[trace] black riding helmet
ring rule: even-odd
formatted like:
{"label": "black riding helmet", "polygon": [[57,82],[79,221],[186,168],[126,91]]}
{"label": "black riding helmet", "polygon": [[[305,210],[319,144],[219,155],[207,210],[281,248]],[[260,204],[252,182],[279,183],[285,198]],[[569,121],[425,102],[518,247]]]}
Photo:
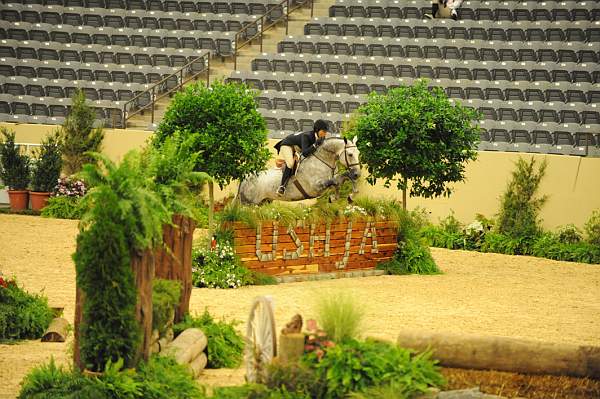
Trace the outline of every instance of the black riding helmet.
{"label": "black riding helmet", "polygon": [[329,128],[327,122],[323,120],[319,119],[320,120],[315,121],[313,131],[314,133],[318,133],[320,130],[329,131]]}

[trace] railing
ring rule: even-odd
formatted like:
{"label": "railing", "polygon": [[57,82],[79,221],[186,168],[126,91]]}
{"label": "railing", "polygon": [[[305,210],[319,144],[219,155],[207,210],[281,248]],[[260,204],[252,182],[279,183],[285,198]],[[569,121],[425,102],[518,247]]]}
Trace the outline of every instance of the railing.
{"label": "railing", "polygon": [[[260,46],[261,53],[263,49],[263,33],[283,20],[285,23],[286,31],[286,35],[288,34],[289,16],[291,12],[304,6],[305,4],[310,3],[311,11],[311,19],[314,12],[314,0],[285,0],[280,3],[272,7],[262,16],[244,26],[241,30],[236,33],[233,45],[233,51],[234,71],[237,67],[237,54],[240,49],[250,43],[258,37]],[[280,13],[282,15],[276,15]]]}
{"label": "railing", "polygon": [[[124,104],[122,112],[122,120],[123,128],[127,129],[127,121],[135,115],[142,113],[150,107],[151,112],[151,123],[154,123],[155,117],[155,105],[157,101],[174,92],[182,90],[184,84],[206,72],[206,81],[207,87],[210,83],[210,53],[206,53],[188,63],[172,74],[164,78],[145,91],[139,94]],[[169,86],[174,79],[177,79],[177,84],[171,87]],[[196,66],[201,63],[202,68],[197,71]],[[144,102],[149,95],[149,102],[145,103]]]}
{"label": "railing", "polygon": [[[122,112],[122,120],[123,128],[127,129],[127,121],[135,115],[142,113],[150,107],[151,113],[151,123],[154,123],[155,115],[155,105],[158,100],[174,92],[182,89],[183,85],[206,71],[207,87],[210,82],[210,54],[206,54],[190,62],[174,73],[166,77],[145,91],[139,94],[124,104]],[[234,71],[237,67],[237,54],[240,49],[258,38],[260,42],[260,51],[263,51],[263,33],[280,22],[285,21],[286,35],[288,34],[289,16],[291,12],[310,3],[312,19],[314,11],[314,0],[284,0],[269,9],[264,15],[249,23],[236,33],[232,47],[232,53],[234,65]],[[201,61],[204,67],[199,71],[194,71],[192,66]],[[179,82],[173,87],[169,87],[169,83],[174,77]],[[147,104],[140,105],[148,95],[150,98]]]}

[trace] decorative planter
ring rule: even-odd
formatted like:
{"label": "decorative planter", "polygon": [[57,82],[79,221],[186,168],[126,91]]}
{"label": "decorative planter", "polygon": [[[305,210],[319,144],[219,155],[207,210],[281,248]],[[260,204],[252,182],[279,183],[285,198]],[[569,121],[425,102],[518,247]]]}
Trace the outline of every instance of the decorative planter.
{"label": "decorative planter", "polygon": [[8,190],[9,199],[10,203],[10,207],[11,211],[20,211],[28,209],[29,191],[23,190]]}
{"label": "decorative planter", "polygon": [[51,194],[50,192],[37,192],[31,191],[30,193],[31,205],[31,209],[34,210],[39,211],[43,209],[46,205]]}
{"label": "decorative planter", "polygon": [[379,263],[391,258],[397,247],[397,221],[347,220],[337,220],[330,223],[307,224],[301,221],[294,226],[282,226],[276,221],[266,221],[253,228],[237,221],[231,225],[234,231],[234,250],[247,268],[271,275],[328,273],[362,269],[373,269]]}

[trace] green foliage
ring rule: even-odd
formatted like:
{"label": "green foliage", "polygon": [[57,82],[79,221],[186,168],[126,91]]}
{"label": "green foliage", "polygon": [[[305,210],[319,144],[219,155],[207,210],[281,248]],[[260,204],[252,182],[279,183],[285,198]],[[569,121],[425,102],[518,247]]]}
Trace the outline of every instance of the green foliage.
{"label": "green foliage", "polygon": [[411,397],[406,387],[400,384],[392,382],[387,385],[373,387],[365,389],[363,392],[353,392],[348,395],[348,399],[407,399]]}
{"label": "green foliage", "polygon": [[353,295],[345,292],[337,292],[323,295],[317,298],[316,305],[317,319],[319,324],[326,333],[329,338],[335,342],[341,342],[357,338],[363,327],[365,312]]}
{"label": "green foliage", "polygon": [[204,391],[200,388],[184,366],[177,364],[175,360],[169,357],[154,356],[146,363],[141,363],[138,368],[137,380],[142,384],[141,389],[141,398],[148,399],[201,399],[205,398]]}
{"label": "green foliage", "polygon": [[264,385],[258,384],[247,384],[242,386],[222,387],[216,388],[212,399],[310,399],[311,397],[299,392],[289,391],[285,388],[269,388]]}
{"label": "green foliage", "polygon": [[[85,164],[80,174],[86,183],[93,187],[84,198],[84,206],[87,212],[82,216],[81,226],[85,228],[91,224],[100,220],[105,206],[104,199],[109,198],[114,202],[115,210],[112,216],[117,221],[125,235],[127,247],[131,250],[135,249],[142,251],[149,248],[154,248],[162,244],[163,225],[171,222],[171,214],[159,196],[152,190],[150,180],[145,170],[141,155],[135,151],[130,151],[124,157],[120,164],[116,165],[105,156],[95,153],[89,155],[94,159],[98,160],[100,164]],[[113,193],[115,198],[110,198]]]}
{"label": "green foliage", "polygon": [[190,147],[190,138],[184,140],[179,133],[175,132],[172,136],[168,137],[161,143],[146,149],[142,158],[142,168],[148,176],[150,189],[155,192],[171,213],[180,214],[191,217],[201,221],[206,210],[201,198],[200,192],[205,182],[211,179],[207,174],[194,171],[199,153],[193,153]]}
{"label": "green foliage", "polygon": [[331,204],[324,201],[318,201],[314,206],[292,205],[279,202],[270,203],[259,207],[241,205],[236,201],[227,205],[221,214],[221,222],[241,221],[251,227],[255,227],[266,221],[277,220],[280,226],[286,226],[295,225],[299,220],[308,223],[314,223],[333,222],[341,219],[354,220],[364,220],[368,219],[377,220],[398,220],[399,215],[402,210],[399,204],[393,201],[371,199],[367,197],[359,197],[354,200],[354,205],[349,205],[344,199]]}
{"label": "green foliage", "polygon": [[396,88],[388,91],[387,95],[371,95],[367,103],[359,108],[354,122],[349,125],[344,134],[351,138],[358,137],[357,147],[360,151],[362,163],[366,164],[369,175],[366,180],[373,185],[379,179],[383,179],[385,186],[389,187],[393,181],[397,181],[398,190],[410,189],[410,196],[434,197],[442,195],[449,196],[452,190],[447,184],[464,180],[465,163],[476,158],[477,153],[474,149],[479,139],[479,131],[472,121],[478,118],[478,113],[459,104],[453,105],[441,88],[428,89],[426,81],[418,81],[413,86]]}
{"label": "green foliage", "polygon": [[576,262],[596,264],[600,264],[600,247],[591,243],[582,241],[571,241],[565,240],[564,235],[550,233],[546,233],[539,236],[533,245],[531,251],[532,255],[546,258],[556,260]]}
{"label": "green foliage", "polygon": [[277,279],[274,277],[270,275],[252,270],[251,269],[250,274],[251,285],[277,285],[278,283]]}
{"label": "green foliage", "polygon": [[81,219],[84,212],[82,205],[81,197],[57,196],[53,196],[48,199],[47,205],[41,210],[41,216],[50,218],[69,219]]}
{"label": "green foliage", "polygon": [[25,290],[18,286],[15,280],[10,280],[6,281],[0,276],[0,342],[5,342],[24,339],[37,339],[41,337],[53,318],[53,313],[47,304],[47,300],[44,296],[35,294],[29,294]]}
{"label": "green foliage", "polygon": [[233,248],[229,243],[217,242],[216,248],[212,249],[205,246],[194,249],[192,256],[193,260],[192,267],[192,281],[195,287],[222,288],[237,288],[246,285],[252,284],[254,280],[252,273],[242,265],[240,260],[234,253]]}
{"label": "green foliage", "polygon": [[394,382],[405,387],[408,394],[423,393],[430,387],[443,385],[444,381],[429,353],[415,355],[410,351],[385,342],[370,340],[362,342],[351,340],[327,349],[326,354],[320,359],[314,354],[310,354],[303,358],[303,363],[313,369],[318,379],[326,383],[327,389],[322,398],[327,399],[344,398],[349,392],[361,392],[370,387],[384,385]]}
{"label": "green foliage", "polygon": [[156,279],[153,280],[152,301],[153,310],[152,321],[152,330],[158,330],[160,337],[164,335],[168,322],[173,320],[175,308],[179,305],[182,287],[181,282],[176,280]]}
{"label": "green foliage", "polygon": [[191,152],[197,154],[195,170],[205,172],[216,180],[221,189],[233,179],[241,179],[250,174],[264,169],[270,157],[270,153],[267,147],[267,132],[264,120],[256,108],[255,93],[243,85],[226,84],[217,80],[209,89],[201,82],[189,86],[183,91],[174,96],[155,135],[154,146],[159,145],[178,131],[183,140],[189,140]]}
{"label": "green foliage", "polygon": [[28,156],[24,154],[20,154],[19,148],[15,143],[15,133],[4,127],[0,127],[0,132],[2,136],[0,139],[0,178],[4,184],[11,190],[26,190],[30,181],[30,160]]}
{"label": "green foliage", "polygon": [[77,236],[77,248],[74,258],[76,266],[77,285],[82,289],[86,296],[83,312],[83,322],[81,326],[80,348],[82,361],[89,370],[102,371],[105,364],[110,360],[114,362],[121,358],[128,366],[132,366],[140,335],[139,327],[135,318],[136,290],[133,272],[130,265],[130,252],[119,208],[122,203],[114,192],[101,186],[93,196],[99,205],[93,208],[95,222]]}
{"label": "green foliage", "polygon": [[179,334],[187,328],[198,328],[202,330],[206,336],[208,341],[207,348],[208,359],[207,368],[237,368],[241,363],[244,346],[244,342],[242,336],[236,331],[235,326],[240,323],[236,321],[228,323],[224,321],[215,321],[206,309],[200,317],[185,316],[182,322],[175,324],[173,328],[175,335]]}
{"label": "green foliage", "polygon": [[586,235],[587,241],[592,244],[600,247],[600,210],[595,210],[590,217],[589,220],[585,223],[584,228]]}
{"label": "green foliage", "polygon": [[71,105],[71,109],[63,124],[57,131],[61,141],[61,150],[63,158],[65,171],[67,175],[71,175],[80,171],[83,165],[87,163],[92,163],[96,161],[88,152],[100,152],[104,134],[101,127],[95,129],[93,125],[96,117],[93,109],[86,104],[84,91],[78,90],[73,97]]}
{"label": "green foliage", "polygon": [[326,383],[318,379],[314,371],[306,365],[301,363],[271,363],[267,367],[264,384],[270,390],[284,390],[288,392],[295,392],[304,395],[308,398],[318,398],[323,396],[326,391]]}
{"label": "green foliage", "polygon": [[[501,199],[500,209],[497,220],[497,231],[514,239],[518,239],[524,242],[531,241],[541,232],[540,223],[538,217],[540,209],[546,201],[547,197],[543,196],[538,198],[536,196],[541,180],[544,176],[547,164],[544,159],[537,169],[535,158],[531,157],[529,163],[521,158],[516,162],[516,169],[512,173],[512,179],[509,183]],[[524,247],[517,248],[517,253],[524,253]]]}
{"label": "green foliage", "polygon": [[104,374],[99,377],[85,377],[77,370],[73,370],[57,367],[52,358],[49,363],[33,368],[23,380],[19,399],[158,399],[188,399],[205,399],[204,392],[195,382],[187,370],[172,359],[167,357],[153,357],[146,363],[141,363],[138,370],[131,369],[122,370],[123,361],[110,362],[106,365]]}
{"label": "green foliage", "polygon": [[55,187],[62,168],[62,162],[59,139],[56,135],[50,135],[42,140],[41,145],[36,152],[36,160],[34,165],[31,183],[33,192],[51,192]]}
{"label": "green foliage", "polygon": [[404,211],[399,213],[398,234],[397,238],[398,246],[393,258],[388,261],[378,264],[377,269],[384,270],[389,274],[437,274],[441,273],[431,255],[431,253],[425,239],[422,238],[420,232],[427,222],[423,212],[416,209],[416,211]]}
{"label": "green foliage", "polygon": [[582,237],[581,233],[577,227],[572,224],[567,225],[562,227],[557,231],[556,237],[559,242],[566,244],[574,244],[578,243],[582,241]]}

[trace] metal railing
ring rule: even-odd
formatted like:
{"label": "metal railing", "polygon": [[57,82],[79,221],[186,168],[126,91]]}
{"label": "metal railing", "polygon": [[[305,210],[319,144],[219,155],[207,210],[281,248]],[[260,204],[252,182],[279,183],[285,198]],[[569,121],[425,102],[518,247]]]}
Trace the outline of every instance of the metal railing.
{"label": "metal railing", "polygon": [[295,10],[302,7],[310,2],[311,12],[311,18],[313,17],[314,9],[314,0],[285,0],[272,7],[263,15],[254,21],[247,24],[239,31],[236,34],[234,38],[233,49],[234,70],[237,69],[237,53],[243,47],[249,44],[258,37],[261,53],[263,49],[263,36],[265,31],[283,21],[285,22],[286,31],[286,35],[288,34],[289,18],[290,13]]}
{"label": "metal railing", "polygon": [[[206,73],[206,81],[207,87],[210,83],[210,59],[211,53],[207,53],[191,61],[172,74],[164,78],[145,91],[132,98],[123,105],[122,114],[122,120],[123,128],[126,129],[128,120],[135,115],[140,114],[150,108],[151,116],[151,122],[153,125],[155,118],[155,106],[157,101],[174,92],[182,90],[184,84],[192,80],[196,80],[199,75]],[[196,69],[200,63],[202,68]],[[177,83],[173,84],[176,79]]]}
{"label": "metal railing", "polygon": [[[127,121],[135,115],[142,113],[150,107],[151,113],[151,123],[154,124],[155,114],[155,105],[158,100],[176,91],[180,91],[184,84],[206,72],[207,87],[210,82],[210,52],[195,59],[172,74],[163,79],[125,103],[122,110],[122,120],[123,128],[127,129]],[[234,71],[237,67],[237,54],[240,49],[258,38],[261,53],[263,49],[263,38],[264,32],[281,22],[285,22],[286,34],[288,34],[289,16],[291,12],[310,3],[312,19],[314,11],[314,0],[283,0],[278,4],[274,5],[263,15],[246,25],[236,33],[232,45],[232,54],[234,65]],[[198,71],[194,71],[192,66],[202,61],[204,68]],[[171,87],[169,83],[177,78],[177,84]],[[150,97],[147,103],[143,101]]]}

